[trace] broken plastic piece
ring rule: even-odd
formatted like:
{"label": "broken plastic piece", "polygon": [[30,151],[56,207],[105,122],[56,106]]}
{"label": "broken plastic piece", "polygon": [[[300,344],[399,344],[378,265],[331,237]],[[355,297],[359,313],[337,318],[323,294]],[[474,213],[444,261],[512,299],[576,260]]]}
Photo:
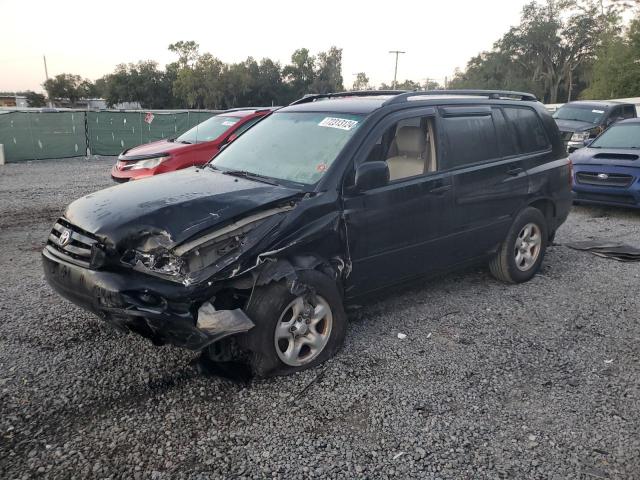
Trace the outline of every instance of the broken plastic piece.
{"label": "broken plastic piece", "polygon": [[230,335],[248,331],[255,325],[241,309],[227,310],[221,310],[217,311],[213,305],[209,302],[205,302],[198,310],[197,328],[209,336],[213,342]]}

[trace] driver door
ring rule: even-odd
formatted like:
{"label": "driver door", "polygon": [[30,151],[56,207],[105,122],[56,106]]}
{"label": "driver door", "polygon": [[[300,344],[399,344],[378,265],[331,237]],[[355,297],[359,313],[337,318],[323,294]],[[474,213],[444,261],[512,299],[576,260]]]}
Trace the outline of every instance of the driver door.
{"label": "driver door", "polygon": [[391,177],[388,184],[366,191],[356,191],[351,180],[346,180],[344,188],[344,213],[352,265],[352,271],[346,283],[347,297],[355,296],[382,288],[416,276],[439,270],[454,261],[444,254],[443,245],[452,229],[447,215],[453,203],[452,181],[449,173],[438,171],[437,123],[434,108],[423,108],[391,115],[382,121],[367,137],[355,157],[355,166],[367,161],[385,160],[390,168]]}

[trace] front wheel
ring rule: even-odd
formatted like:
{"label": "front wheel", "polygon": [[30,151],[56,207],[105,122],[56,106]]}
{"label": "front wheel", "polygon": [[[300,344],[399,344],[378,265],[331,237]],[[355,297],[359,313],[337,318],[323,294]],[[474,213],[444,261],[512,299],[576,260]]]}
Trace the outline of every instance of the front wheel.
{"label": "front wheel", "polygon": [[490,262],[489,267],[494,277],[507,283],[522,283],[531,279],[539,270],[545,254],[549,235],[546,219],[540,210],[532,207],[526,207],[515,219],[503,243],[495,256]]}
{"label": "front wheel", "polygon": [[346,317],[339,292],[335,281],[318,271],[311,270],[298,273],[299,284],[306,286],[302,293],[291,293],[289,285],[284,280],[255,289],[247,309],[247,313],[256,325],[247,333],[243,342],[251,352],[250,361],[253,372],[260,376],[285,375],[316,366],[334,355],[340,347],[344,339],[346,331]]}

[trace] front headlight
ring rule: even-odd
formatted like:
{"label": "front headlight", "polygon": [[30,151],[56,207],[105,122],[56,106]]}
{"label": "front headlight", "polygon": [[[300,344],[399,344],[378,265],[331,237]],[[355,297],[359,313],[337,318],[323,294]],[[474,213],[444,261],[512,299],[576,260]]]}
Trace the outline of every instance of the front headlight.
{"label": "front headlight", "polygon": [[170,158],[170,156],[163,156],[143,160],[141,160],[133,164],[128,168],[131,170],[144,169],[148,169],[155,168],[163,162]]}
{"label": "front headlight", "polygon": [[166,250],[160,249],[147,253],[132,249],[126,251],[122,258],[123,262],[128,264],[139,270],[145,270],[162,275],[171,276],[178,276],[184,274],[184,264],[183,260]]}
{"label": "front headlight", "polygon": [[589,139],[590,135],[590,132],[586,131],[586,132],[574,132],[571,138],[571,141],[578,142],[584,142],[584,141]]}

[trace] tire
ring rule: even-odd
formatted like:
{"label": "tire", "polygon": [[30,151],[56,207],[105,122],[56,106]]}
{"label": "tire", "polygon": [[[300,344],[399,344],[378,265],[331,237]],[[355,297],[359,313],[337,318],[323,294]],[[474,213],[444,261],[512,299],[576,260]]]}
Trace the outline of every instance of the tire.
{"label": "tire", "polygon": [[[539,270],[547,248],[549,235],[546,219],[541,211],[532,207],[527,207],[517,215],[504,241],[496,254],[491,260],[489,264],[490,271],[495,278],[506,283],[521,283],[531,280]],[[526,228],[530,228],[531,233],[527,239]]]}
{"label": "tire", "polygon": [[[254,321],[255,326],[245,334],[242,343],[249,351],[249,362],[254,374],[260,376],[287,375],[319,365],[336,354],[344,340],[346,332],[346,318],[340,293],[334,280],[315,270],[298,271],[298,279],[301,284],[309,287],[305,292],[297,295],[291,293],[291,286],[285,281],[275,282],[259,288],[254,291],[246,310],[247,315]],[[299,354],[294,353],[299,346]],[[302,312],[296,317],[296,311]],[[323,319],[317,321],[324,313]]]}

